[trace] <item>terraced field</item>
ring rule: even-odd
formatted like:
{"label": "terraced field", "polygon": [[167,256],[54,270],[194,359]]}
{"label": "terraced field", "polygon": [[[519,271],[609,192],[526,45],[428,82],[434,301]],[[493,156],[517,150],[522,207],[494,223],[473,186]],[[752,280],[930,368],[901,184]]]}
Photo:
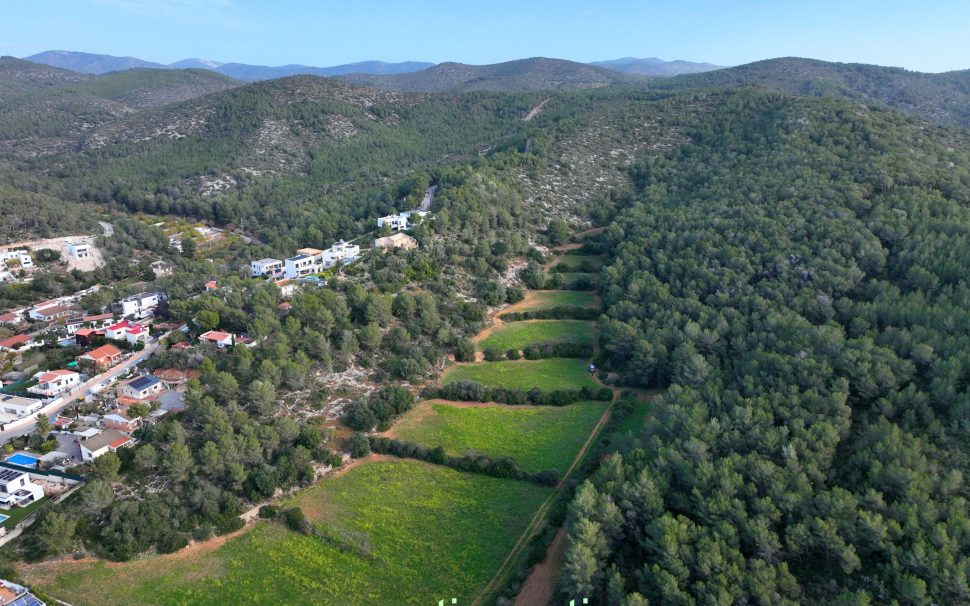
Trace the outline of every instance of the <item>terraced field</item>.
{"label": "terraced field", "polygon": [[599,296],[591,292],[585,291],[542,290],[528,291],[523,301],[513,305],[499,313],[499,317],[510,312],[536,311],[569,306],[577,307],[596,308],[600,307],[601,303]]}
{"label": "terraced field", "polygon": [[560,389],[581,388],[585,386],[594,387],[598,385],[587,371],[587,360],[564,358],[548,358],[550,359],[488,362],[457,365],[447,370],[441,380],[445,384],[457,381],[474,381],[487,386],[527,390],[535,388],[545,391]]}
{"label": "terraced field", "polygon": [[589,273],[598,272],[605,263],[605,255],[599,255],[593,256],[587,255],[565,254],[558,257],[552,268],[557,268],[556,271],[567,269],[573,272],[584,272]]}
{"label": "terraced field", "polygon": [[486,338],[478,342],[478,350],[493,348],[504,350],[513,349],[520,351],[533,344],[546,343],[565,343],[563,342],[590,344],[594,342],[596,334],[596,328],[595,323],[587,321],[569,320],[530,320],[500,324],[488,333]]}
{"label": "terraced field", "polygon": [[513,458],[524,471],[533,472],[554,469],[564,474],[607,407],[607,402],[579,402],[563,407],[506,406],[494,405],[472,406],[436,401],[422,403],[398,422],[394,429],[395,438],[432,447],[442,446],[448,454],[458,456],[471,449],[495,458],[508,456]]}
{"label": "terraced field", "polygon": [[261,521],[252,530],[211,551],[191,551],[115,565],[103,562],[64,562],[31,566],[29,582],[75,606],[155,605],[160,606],[205,605],[369,605],[404,604],[425,605],[456,596],[465,604],[491,579],[541,503],[552,493],[552,489],[512,480],[490,478],[412,461],[380,461],[363,464],[304,491],[289,504],[302,506],[308,517],[347,546],[343,549],[322,540],[289,531],[279,524]]}

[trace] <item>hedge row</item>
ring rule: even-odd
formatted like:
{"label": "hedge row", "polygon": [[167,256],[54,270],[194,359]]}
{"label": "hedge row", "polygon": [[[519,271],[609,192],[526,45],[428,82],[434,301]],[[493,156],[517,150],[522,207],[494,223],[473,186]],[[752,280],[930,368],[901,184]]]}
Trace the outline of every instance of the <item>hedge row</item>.
{"label": "hedge row", "polygon": [[542,405],[561,406],[584,400],[612,401],[613,393],[608,387],[585,387],[578,389],[564,389],[545,392],[538,389],[524,390],[501,388],[490,388],[473,381],[457,381],[440,387],[426,387],[422,393],[422,399],[440,399],[456,401],[487,402],[497,402],[512,405]]}
{"label": "hedge row", "polygon": [[563,319],[584,320],[596,320],[602,312],[599,309],[576,306],[558,306],[552,308],[501,314],[501,319],[506,322],[510,322],[528,320],[559,320]]}
{"label": "hedge row", "polygon": [[482,454],[469,452],[459,457],[447,455],[441,446],[431,448],[417,444],[385,437],[371,435],[369,439],[372,452],[400,457],[417,459],[463,471],[501,478],[511,478],[530,482],[543,486],[554,486],[559,483],[560,476],[558,470],[548,470],[532,473],[521,470],[513,459],[509,457],[494,459]]}

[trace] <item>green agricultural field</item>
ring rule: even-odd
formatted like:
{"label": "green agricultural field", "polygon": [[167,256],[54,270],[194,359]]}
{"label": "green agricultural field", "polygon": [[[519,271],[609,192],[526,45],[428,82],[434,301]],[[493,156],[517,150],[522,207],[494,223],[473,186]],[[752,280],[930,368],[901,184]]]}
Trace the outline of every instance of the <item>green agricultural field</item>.
{"label": "green agricultural field", "polygon": [[442,379],[445,384],[462,380],[474,381],[489,386],[528,390],[534,387],[544,391],[559,389],[578,388],[597,385],[587,371],[588,362],[584,360],[565,358],[549,358],[549,359],[491,362],[457,365],[446,371]]}
{"label": "green agricultural field", "polygon": [[465,605],[486,585],[551,490],[527,483],[464,473],[419,462],[395,460],[366,463],[339,476],[324,481],[293,498],[291,505],[298,505],[330,535],[356,546],[345,551],[318,539],[294,533],[276,523],[260,522],[255,528],[211,551],[196,550],[120,564],[63,562],[23,568],[29,582],[42,591],[77,606],[195,606],[261,606],[279,604],[292,606],[405,604],[423,606],[456,596]]}
{"label": "green agricultural field", "polygon": [[471,449],[493,457],[511,456],[523,470],[530,472],[555,469],[562,473],[566,471],[608,406],[607,402],[579,402],[565,407],[459,406],[437,402],[427,402],[413,410],[398,422],[395,428],[395,438],[433,447],[442,446],[448,454],[458,456]]}
{"label": "green agricultural field", "polygon": [[527,292],[525,301],[506,311],[512,311],[516,312],[542,310],[566,306],[597,308],[602,304],[599,296],[591,292],[585,291],[539,290]]}
{"label": "green agricultural field", "polygon": [[568,268],[569,272],[597,272],[601,269],[605,262],[605,255],[591,256],[585,255],[566,254],[559,257],[557,261],[553,267],[564,269]]}
{"label": "green agricultural field", "polygon": [[593,343],[596,335],[596,328],[595,323],[587,321],[569,320],[535,320],[515,322],[499,325],[484,339],[478,343],[478,350],[493,348],[504,350],[512,349],[523,350],[530,345],[548,342],[566,342]]}

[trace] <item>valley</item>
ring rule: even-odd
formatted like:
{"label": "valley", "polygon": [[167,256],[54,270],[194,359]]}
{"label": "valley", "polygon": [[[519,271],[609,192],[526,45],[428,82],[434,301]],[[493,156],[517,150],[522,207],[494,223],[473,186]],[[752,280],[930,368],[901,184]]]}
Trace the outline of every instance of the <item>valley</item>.
{"label": "valley", "polygon": [[0,577],[23,583],[49,604],[431,604],[544,606],[588,598],[594,604],[961,604],[970,600],[965,435],[970,424],[970,319],[964,259],[970,226],[970,139],[966,72],[930,73],[786,57],[720,69],[633,59],[593,65],[544,57],[492,64],[381,62],[335,66],[326,78],[304,64],[277,67],[198,61],[151,65],[129,57],[47,55],[82,71],[0,57],[0,389],[5,407],[0,472],[39,488],[1,494]]}

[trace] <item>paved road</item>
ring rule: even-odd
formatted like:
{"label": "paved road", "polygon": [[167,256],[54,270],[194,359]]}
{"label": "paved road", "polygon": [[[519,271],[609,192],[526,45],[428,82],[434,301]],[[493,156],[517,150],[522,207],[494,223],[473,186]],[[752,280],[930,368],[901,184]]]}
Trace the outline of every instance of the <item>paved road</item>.
{"label": "paved road", "polygon": [[434,196],[438,187],[437,185],[431,185],[426,191],[423,198],[418,210],[427,212],[431,212],[430,211]]}
{"label": "paved road", "polygon": [[[163,335],[162,337],[109,370],[93,377],[72,390],[60,403],[47,405],[41,412],[52,419],[59,413],[73,405],[81,397],[86,396],[91,387],[104,382],[110,383],[134,366],[146,360],[159,349],[161,340],[168,335]],[[36,425],[36,415],[6,424],[4,431],[0,431],[0,445],[14,438],[31,433]]]}

